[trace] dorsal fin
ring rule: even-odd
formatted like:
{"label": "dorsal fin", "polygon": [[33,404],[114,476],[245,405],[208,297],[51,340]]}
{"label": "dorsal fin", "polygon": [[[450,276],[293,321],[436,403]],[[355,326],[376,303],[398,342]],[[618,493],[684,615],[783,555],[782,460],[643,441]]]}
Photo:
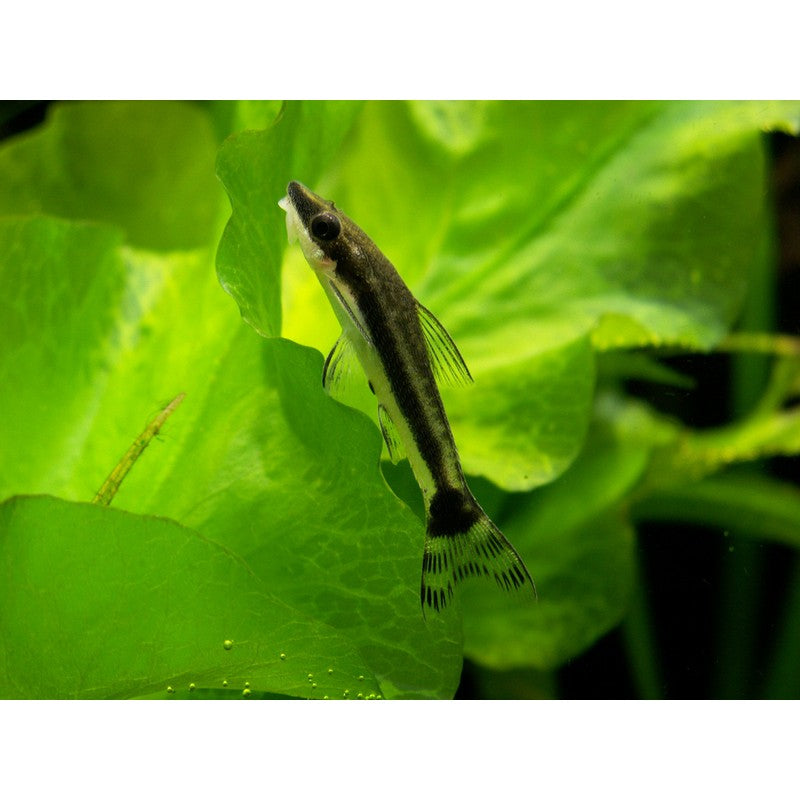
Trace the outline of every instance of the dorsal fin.
{"label": "dorsal fin", "polygon": [[434,375],[439,382],[446,385],[464,385],[474,382],[470,372],[456,345],[444,327],[428,309],[418,303],[418,315],[427,346]]}

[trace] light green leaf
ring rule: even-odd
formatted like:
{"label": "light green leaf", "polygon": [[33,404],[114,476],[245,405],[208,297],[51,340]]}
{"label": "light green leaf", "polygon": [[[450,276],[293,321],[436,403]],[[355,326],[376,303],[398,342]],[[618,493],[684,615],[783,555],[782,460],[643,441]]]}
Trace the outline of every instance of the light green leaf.
{"label": "light green leaf", "polygon": [[[149,417],[180,390],[187,398],[169,421],[164,441],[153,443],[127,477],[114,501],[114,506],[172,517],[217,539],[246,560],[280,598],[339,628],[378,670],[385,693],[394,696],[453,696],[460,672],[460,637],[452,624],[423,624],[418,599],[422,544],[422,525],[388,490],[379,475],[380,436],[367,420],[326,397],[321,386],[321,356],[282,340],[265,343],[239,320],[215,282],[208,255],[156,257],[113,248],[119,239],[108,229],[45,219],[4,223],[6,299],[19,316],[8,315],[11,346],[1,351],[0,364],[16,390],[2,395],[4,440],[12,444],[0,460],[4,493],[59,491],[71,498],[89,500]],[[28,300],[35,287],[51,300],[43,304]]]}
{"label": "light green leaf", "polygon": [[312,183],[340,145],[359,108],[359,104],[342,102],[308,103],[292,102],[285,105],[282,112],[269,129],[262,131],[247,131],[232,135],[220,150],[217,162],[217,174],[227,190],[232,205],[232,214],[221,241],[217,257],[217,269],[220,281],[238,304],[243,318],[265,337],[279,335],[281,330],[280,275],[281,256],[286,243],[284,214],[276,205],[285,193],[288,182],[295,179]]}
{"label": "light green leaf", "polygon": [[463,389],[443,389],[443,396],[456,441],[461,446],[463,468],[470,474],[487,475],[506,489],[522,490],[548,482],[565,470],[576,456],[582,444],[589,421],[588,415],[594,383],[594,360],[588,336],[583,337],[560,348],[503,364],[500,359],[493,359],[493,366],[478,371],[479,378],[474,385]]}
{"label": "light green leaf", "polygon": [[207,385],[207,376],[240,324],[215,279],[209,251],[167,255],[147,254],[120,247],[119,232],[100,226],[43,218],[0,220],[0,307],[4,344],[0,351],[0,380],[13,390],[0,394],[0,432],[5,446],[0,461],[0,498],[17,493],[56,493],[73,500],[89,500],[146,422],[180,391],[190,398],[170,426],[174,430],[188,424]]}
{"label": "light green leaf", "polygon": [[379,688],[367,665],[348,642],[331,629],[280,603],[240,559],[192,531],[167,520],[135,516],[128,513],[46,497],[14,498],[0,505],[0,568],[5,576],[0,589],[0,698],[125,698],[153,693],[167,698],[169,686],[187,692],[190,683],[201,689],[220,690],[226,680],[232,696],[240,696],[247,683],[252,691],[313,698],[378,694]]}
{"label": "light green leaf", "polygon": [[[639,447],[649,451],[648,465],[634,497],[648,502],[652,492],[657,498],[671,492],[700,491],[707,478],[733,465],[746,463],[776,456],[793,456],[800,453],[800,412],[792,407],[785,410],[775,409],[772,402],[765,406],[760,404],[748,415],[728,425],[696,431],[658,413],[641,401],[610,391],[604,391],[598,397],[596,405],[597,419],[602,422],[610,436],[623,446]],[[776,371],[777,378],[768,396],[774,392],[773,401],[779,401],[780,394],[791,390],[791,380],[795,370],[784,371],[782,363]],[[675,507],[679,512],[682,508],[679,502]]]}
{"label": "light green leaf", "polygon": [[780,455],[789,456],[800,454],[800,411],[794,408],[769,414],[754,413],[727,426],[696,431],[674,425],[674,436],[661,442],[654,450],[642,494],[653,488],[692,483],[734,464],[748,462]]}
{"label": "light green leaf", "polygon": [[0,439],[4,443],[0,460],[0,497],[17,492],[62,491],[71,480],[85,434],[87,412],[96,404],[98,371],[103,373],[125,288],[125,267],[119,252],[119,232],[91,224],[72,224],[45,218],[0,220],[0,315],[4,343],[0,351],[0,383],[5,389],[0,395]]}
{"label": "light green leaf", "polygon": [[247,130],[263,130],[272,125],[281,112],[283,102],[279,100],[250,101],[246,100],[227,101],[200,101],[200,104],[208,110],[220,143],[232,133]]}

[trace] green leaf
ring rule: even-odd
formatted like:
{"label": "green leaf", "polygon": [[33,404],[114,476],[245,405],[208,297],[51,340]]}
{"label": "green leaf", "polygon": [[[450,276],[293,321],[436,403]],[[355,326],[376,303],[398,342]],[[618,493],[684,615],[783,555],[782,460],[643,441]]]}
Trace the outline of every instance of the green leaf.
{"label": "green leaf", "polygon": [[7,143],[0,150],[0,215],[41,213],[78,220],[102,221],[122,227],[131,245],[158,250],[192,248],[210,244],[217,231],[216,222],[223,197],[213,173],[216,145],[211,124],[205,113],[189,104],[166,102],[95,102],[57,104],[42,126]]}
{"label": "green leaf", "polygon": [[[759,136],[765,128],[797,129],[800,105],[776,103],[368,103],[334,170],[317,186],[361,225],[398,268],[420,300],[438,316],[458,344],[493,415],[478,414],[473,422],[455,413],[457,439],[465,464],[506,488],[529,488],[557,476],[580,446],[590,412],[593,360],[585,358],[579,375],[565,369],[530,369],[530,360],[542,354],[555,367],[589,334],[596,348],[666,345],[708,349],[722,338],[737,313],[765,223],[763,148]],[[285,264],[284,335],[326,351],[336,338],[336,324],[312,273],[292,251]],[[544,409],[531,397],[561,398],[572,390],[570,410],[547,441],[513,433],[534,428]],[[490,461],[480,452],[486,440],[505,444]],[[505,376],[514,369],[526,378],[510,388]]]}
{"label": "green leaf", "polygon": [[184,436],[175,426],[175,457],[162,469],[134,469],[117,495],[114,504],[144,512],[165,514],[191,526],[241,556],[279,599],[334,627],[355,644],[377,677],[385,696],[451,697],[456,689],[461,663],[461,645],[457,619],[423,621],[419,594],[424,526],[387,488],[379,472],[380,435],[363,416],[328,398],[321,386],[322,359],[318,353],[285,340],[263,340],[244,327],[213,375],[191,432]]}
{"label": "green leaf", "polygon": [[[796,408],[774,410],[775,403],[760,404],[748,415],[730,424],[696,431],[660,414],[641,401],[607,390],[599,394],[595,407],[597,418],[617,442],[649,449],[650,455],[647,470],[636,492],[637,499],[642,499],[652,492],[661,493],[666,489],[695,483],[732,465],[750,462],[775,456],[791,456],[800,453],[800,411]],[[783,396],[796,369],[784,370],[779,362],[776,376],[773,400]]]}
{"label": "green leaf", "polygon": [[207,375],[239,326],[237,317],[215,280],[210,251],[165,255],[146,254],[120,247],[119,233],[106,227],[44,218],[0,220],[0,306],[4,343],[0,351],[0,380],[14,390],[0,393],[0,434],[5,445],[0,456],[0,498],[17,493],[55,493],[74,500],[89,500],[146,422],[180,391],[190,398],[170,426],[174,430],[190,424],[195,407],[207,386]]}
{"label": "green leaf", "polygon": [[647,487],[662,487],[693,482],[733,464],[747,462],[779,455],[797,455],[800,451],[800,409],[792,409],[768,415],[756,412],[730,425],[712,429],[697,431],[685,429],[675,436],[673,440],[654,450],[643,493],[647,491]]}
{"label": "green leaf", "polygon": [[474,385],[463,389],[444,389],[442,393],[456,441],[460,445],[463,468],[470,474],[489,476],[505,489],[522,490],[548,482],[565,470],[578,454],[588,426],[594,380],[594,362],[589,337],[583,337],[560,348],[503,364],[499,358],[485,369],[478,366],[480,378]]}
{"label": "green leaf", "polygon": [[83,504],[72,504],[50,497],[14,498],[0,505],[0,568],[5,576],[0,588],[0,696],[7,698],[123,698],[155,693],[167,698],[169,687],[219,690],[227,680],[231,693],[240,696],[247,682],[253,691],[312,698],[379,693],[378,685],[363,660],[340,634],[279,602],[240,559],[192,531],[164,519],[149,518]]}
{"label": "green leaf", "polygon": [[537,585],[538,601],[497,591],[494,585],[484,581],[469,587],[464,596],[465,655],[482,665],[498,669],[529,667],[545,670],[553,669],[580,653],[622,619],[630,596],[634,574],[633,531],[620,509],[620,501],[640,477],[646,463],[646,451],[633,447],[611,447],[594,442],[561,478],[541,490],[518,497],[511,510],[496,520],[525,560]]}
{"label": "green leaf", "polygon": [[82,443],[87,412],[96,402],[98,372],[102,372],[110,350],[109,341],[115,331],[117,311],[124,298],[125,267],[118,250],[119,232],[91,224],[72,224],[44,218],[0,220],[0,316],[2,320],[3,346],[0,350],[0,383],[7,389],[0,394],[0,440],[4,441],[0,465],[0,497],[17,492],[61,491],[70,481]]}
{"label": "green leaf", "polygon": [[200,105],[207,109],[209,113],[217,133],[217,138],[221,142],[232,133],[245,130],[259,130],[264,129],[272,125],[280,113],[283,103],[279,100],[255,101],[240,100],[232,101],[199,101]]}
{"label": "green leaf", "polygon": [[282,599],[338,627],[377,669],[386,695],[449,697],[454,693],[460,670],[460,638],[453,623],[425,626],[418,605],[423,526],[390,493],[378,473],[379,435],[367,420],[326,397],[321,386],[321,356],[283,341],[265,343],[240,323],[215,281],[208,254],[165,257],[118,250],[118,236],[105,228],[45,219],[0,223],[3,294],[8,307],[8,345],[0,354],[0,368],[14,389],[1,397],[4,448],[0,471],[4,493],[57,491],[77,500],[89,500],[146,421],[180,390],[187,398],[169,422],[164,441],[153,443],[133,468],[115,498],[114,506],[172,517],[217,539],[246,560]]}
{"label": "green leaf", "polygon": [[277,206],[291,180],[314,182],[321,170],[339,147],[359,108],[359,104],[342,102],[294,103],[287,103],[277,120],[266,131],[247,131],[231,136],[220,150],[217,161],[217,174],[227,190],[232,205],[232,215],[219,246],[217,268],[220,282],[236,301],[245,320],[264,336],[277,336],[281,331],[280,270],[281,256],[286,243],[284,214]]}

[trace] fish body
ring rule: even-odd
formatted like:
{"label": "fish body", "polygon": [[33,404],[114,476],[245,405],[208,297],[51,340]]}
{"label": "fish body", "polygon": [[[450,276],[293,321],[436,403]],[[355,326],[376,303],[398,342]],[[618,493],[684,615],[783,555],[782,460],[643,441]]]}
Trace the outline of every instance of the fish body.
{"label": "fish body", "polygon": [[357,357],[377,398],[379,422],[393,462],[405,452],[423,495],[427,521],[420,594],[422,607],[439,611],[447,606],[458,583],[469,575],[493,577],[503,589],[528,587],[535,593],[533,581],[519,554],[486,515],[468,488],[437,384],[437,378],[459,382],[471,382],[471,376],[455,344],[436,318],[415,299],[397,271],[370,238],[333,204],[293,180],[279,204],[286,212],[289,241],[298,241],[309,264],[315,272],[342,327],[342,334],[324,363],[323,382],[328,390],[338,381],[351,351]]}

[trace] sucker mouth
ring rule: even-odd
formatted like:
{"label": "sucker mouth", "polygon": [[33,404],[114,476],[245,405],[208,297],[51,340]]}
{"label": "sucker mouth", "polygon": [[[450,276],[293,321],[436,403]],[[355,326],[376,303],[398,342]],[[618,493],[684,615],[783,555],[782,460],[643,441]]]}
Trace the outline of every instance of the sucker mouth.
{"label": "sucker mouth", "polygon": [[[303,223],[295,201],[289,193],[278,202],[278,206],[286,212],[286,225],[287,237],[290,244],[298,243],[301,248],[306,259],[313,269],[318,270],[329,271],[334,264],[331,260],[327,258],[318,245],[312,240],[306,227]],[[288,187],[291,191],[292,184]]]}
{"label": "sucker mouth", "polygon": [[290,244],[298,243],[300,239],[298,227],[299,223],[298,215],[296,210],[288,195],[282,198],[278,203],[279,207],[286,212],[286,223],[287,237]]}

